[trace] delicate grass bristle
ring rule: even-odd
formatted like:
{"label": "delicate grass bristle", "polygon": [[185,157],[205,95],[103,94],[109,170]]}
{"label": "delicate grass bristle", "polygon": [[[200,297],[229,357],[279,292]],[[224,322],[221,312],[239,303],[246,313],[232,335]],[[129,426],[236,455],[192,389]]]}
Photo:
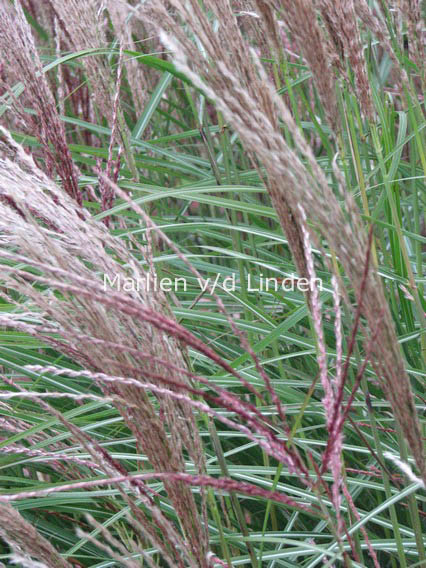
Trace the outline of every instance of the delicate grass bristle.
{"label": "delicate grass bristle", "polygon": [[0,303],[0,566],[89,568],[134,567],[198,568],[265,567],[405,568],[425,565],[425,412],[424,192],[426,172],[424,86],[424,7],[419,0],[202,0],[0,0]]}

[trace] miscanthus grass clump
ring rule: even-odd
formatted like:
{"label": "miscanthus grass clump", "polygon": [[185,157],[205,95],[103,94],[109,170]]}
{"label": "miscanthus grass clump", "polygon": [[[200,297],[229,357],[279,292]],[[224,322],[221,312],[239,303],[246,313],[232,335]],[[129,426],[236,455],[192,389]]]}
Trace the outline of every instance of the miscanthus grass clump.
{"label": "miscanthus grass clump", "polygon": [[28,567],[192,567],[404,567],[425,565],[425,313],[423,267],[425,244],[423,209],[426,167],[425,126],[424,9],[420,1],[236,0],[85,0],[0,0],[0,516],[0,564]]}

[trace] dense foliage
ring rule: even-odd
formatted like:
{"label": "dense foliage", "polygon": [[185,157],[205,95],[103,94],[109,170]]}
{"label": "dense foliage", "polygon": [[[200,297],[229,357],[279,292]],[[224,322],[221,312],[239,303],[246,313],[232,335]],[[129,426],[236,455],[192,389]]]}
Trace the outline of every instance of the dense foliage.
{"label": "dense foliage", "polygon": [[423,214],[426,167],[424,89],[424,22],[419,0],[275,0],[155,0],[141,3],[124,0],[0,0],[0,239],[0,561],[27,567],[189,566],[314,567],[425,566],[425,399],[423,261],[426,241]]}

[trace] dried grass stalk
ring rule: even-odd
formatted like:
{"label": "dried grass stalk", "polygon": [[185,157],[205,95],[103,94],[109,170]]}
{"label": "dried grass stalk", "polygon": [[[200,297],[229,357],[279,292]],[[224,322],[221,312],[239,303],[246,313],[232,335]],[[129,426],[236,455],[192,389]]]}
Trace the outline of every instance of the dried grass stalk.
{"label": "dried grass stalk", "polygon": [[[140,51],[133,38],[132,19],[129,4],[124,0],[107,0],[106,4],[115,33],[119,39],[122,46],[126,49],[133,51]],[[149,85],[144,72],[144,67],[137,59],[128,57],[125,62],[125,66],[127,73],[127,78],[132,94],[132,98],[137,116],[140,116],[148,99],[148,93]]]}
{"label": "dried grass stalk", "polygon": [[[66,28],[71,49],[78,51],[86,49],[94,49],[105,48],[108,44],[105,32],[105,17],[103,3],[97,0],[68,0],[64,2],[60,0],[49,0]],[[112,124],[114,101],[114,91],[110,68],[104,56],[97,57],[89,56],[82,59],[89,82],[94,94],[94,99],[101,113],[107,119],[108,124]]]}
{"label": "dried grass stalk", "polygon": [[319,24],[314,4],[311,0],[281,0],[282,13],[288,28],[296,41],[300,51],[304,56],[312,72],[315,85],[318,91],[319,97],[324,108],[330,125],[335,132],[339,130],[339,118],[336,91],[336,81],[332,68],[333,57],[332,52],[322,29]]}
{"label": "dried grass stalk", "polygon": [[17,559],[22,558],[30,567],[32,557],[42,562],[48,568],[54,567],[61,568],[72,568],[71,564],[61,557],[51,544],[42,536],[38,532],[33,525],[24,519],[18,511],[8,504],[0,504],[0,536],[10,547],[13,554]]}
{"label": "dried grass stalk", "polygon": [[[135,320],[131,313],[126,313],[118,300],[107,305],[97,300],[103,275],[137,278],[143,283],[147,277],[121,242],[111,237],[103,225],[95,222],[38,169],[20,147],[14,145],[16,164],[5,158],[0,160],[1,228],[20,254],[28,258],[28,262],[42,271],[54,290],[56,282],[63,299],[43,293],[21,277],[12,275],[3,265],[2,275],[8,287],[20,290],[44,313],[38,316],[42,328],[52,328],[52,321],[62,339],[57,347],[79,360],[86,368],[114,375],[125,375],[129,366],[138,370],[137,378],[141,381],[160,372],[156,361],[160,359],[184,370],[186,366],[182,348],[177,342],[145,321]],[[117,403],[117,407],[156,471],[183,472],[184,468],[183,451],[185,447],[199,472],[204,470],[203,452],[191,407],[184,401],[175,401],[165,395],[158,397],[166,422],[157,415],[147,393],[131,385],[103,385],[105,394],[118,396],[129,404]],[[181,521],[188,547],[200,566],[204,566],[207,550],[207,535],[201,523],[191,490],[178,481],[165,481],[166,489]],[[140,292],[128,292],[129,299],[147,308],[159,318],[166,312],[171,319],[165,298],[158,293],[154,296],[142,284]],[[79,288],[72,287],[73,278],[77,276],[87,283],[88,289],[96,283],[97,291],[90,294],[78,294]],[[81,335],[125,345],[124,349],[113,349],[102,341],[87,343],[80,342]],[[130,353],[139,348],[140,344],[151,357],[141,360]],[[169,373],[177,385],[187,379],[170,367]],[[34,221],[31,210],[37,211],[38,218],[43,220],[43,226]]]}
{"label": "dried grass stalk", "polygon": [[[97,56],[90,55],[82,59],[95,103],[100,114],[97,121],[101,122],[104,117],[109,127],[116,130],[121,142],[125,159],[134,179],[138,179],[138,174],[133,155],[130,149],[130,137],[128,129],[119,100],[120,81],[118,75],[112,72],[112,68],[105,55]],[[61,0],[49,0],[55,12],[63,23],[67,32],[67,36],[71,49],[75,51],[86,50],[94,50],[108,47],[109,43],[107,37],[106,30],[108,20],[105,3],[100,0],[69,0],[65,3]]]}
{"label": "dried grass stalk", "polygon": [[77,180],[77,171],[72,161],[71,154],[66,141],[65,130],[57,112],[55,100],[50,89],[46,78],[42,70],[42,66],[35,46],[30,27],[22,10],[19,0],[14,5],[4,2],[0,3],[0,47],[8,66],[13,67],[14,74],[18,73],[24,85],[28,102],[35,110],[37,118],[33,117],[25,111],[23,107],[9,89],[11,104],[21,119],[38,138],[42,144],[48,168],[55,168],[63,183],[65,191],[80,203],[82,199]]}
{"label": "dried grass stalk", "polygon": [[[195,564],[193,558],[185,543],[175,529],[154,502],[149,491],[142,480],[128,475],[127,470],[116,460],[93,438],[70,421],[60,412],[44,401],[39,393],[30,393],[34,396],[34,400],[45,411],[55,417],[90,456],[97,465],[98,469],[108,476],[115,476],[115,481],[111,481],[117,488],[123,500],[127,505],[132,515],[126,515],[130,524],[143,541],[147,539],[152,545],[161,551],[163,560],[168,563],[170,568],[185,568],[184,560],[185,558],[187,568],[199,568]],[[149,512],[149,519],[139,505],[135,505],[135,496],[145,507]],[[81,482],[62,485],[62,489],[81,487]],[[5,503],[15,500],[17,494],[2,497]],[[27,393],[19,384],[12,385],[23,395]],[[14,384],[8,379],[8,384]],[[28,564],[29,568],[35,567]],[[143,386],[141,382],[137,384]]]}
{"label": "dried grass stalk", "polygon": [[[374,114],[374,109],[372,100],[372,96],[358,23],[355,8],[356,0],[340,0],[336,2],[333,0],[318,0],[319,8],[331,40],[337,53],[342,59],[346,58],[354,76],[356,90],[359,100],[361,110],[367,118],[372,119]],[[309,43],[309,37],[307,34],[306,39]]]}
{"label": "dried grass stalk", "polygon": [[[173,51],[175,64],[216,103],[228,122],[238,133],[247,151],[257,157],[267,172],[267,187],[283,229],[287,235],[297,267],[303,276],[307,274],[298,208],[301,202],[309,220],[337,254],[357,296],[363,288],[363,313],[373,334],[376,330],[377,321],[382,321],[374,347],[373,362],[384,391],[407,439],[421,473],[426,479],[426,468],[419,426],[411,387],[380,280],[375,269],[370,267],[365,284],[363,270],[365,252],[368,248],[367,236],[357,207],[349,193],[345,194],[346,214],[341,208],[312,152],[282,99],[276,95],[256,59],[247,57],[250,50],[241,35],[227,0],[205,0],[205,10],[213,12],[221,23],[220,43],[208,19],[196,0],[184,3],[179,0],[171,0],[175,15],[168,11],[168,2],[150,2],[149,16],[172,35],[162,34],[168,48]],[[201,56],[183,30],[180,19],[200,40],[209,61]],[[279,128],[280,118],[293,136],[296,152],[288,146]],[[345,31],[354,30],[354,21],[349,17],[349,23],[339,23]],[[354,40],[341,33],[341,38],[347,48]],[[369,101],[367,94],[364,107],[368,109]],[[353,57],[360,57],[360,51]]]}

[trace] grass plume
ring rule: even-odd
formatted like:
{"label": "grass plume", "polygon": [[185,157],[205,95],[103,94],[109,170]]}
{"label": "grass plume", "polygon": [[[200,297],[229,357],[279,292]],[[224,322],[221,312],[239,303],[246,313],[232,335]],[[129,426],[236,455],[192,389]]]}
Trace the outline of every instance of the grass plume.
{"label": "grass plume", "polygon": [[186,568],[315,566],[408,568],[426,563],[423,500],[426,472],[424,449],[424,244],[423,193],[426,173],[422,4],[418,1],[308,0],[69,0],[3,0],[0,9],[0,211],[0,515],[0,563],[32,567],[110,568],[114,566]]}

